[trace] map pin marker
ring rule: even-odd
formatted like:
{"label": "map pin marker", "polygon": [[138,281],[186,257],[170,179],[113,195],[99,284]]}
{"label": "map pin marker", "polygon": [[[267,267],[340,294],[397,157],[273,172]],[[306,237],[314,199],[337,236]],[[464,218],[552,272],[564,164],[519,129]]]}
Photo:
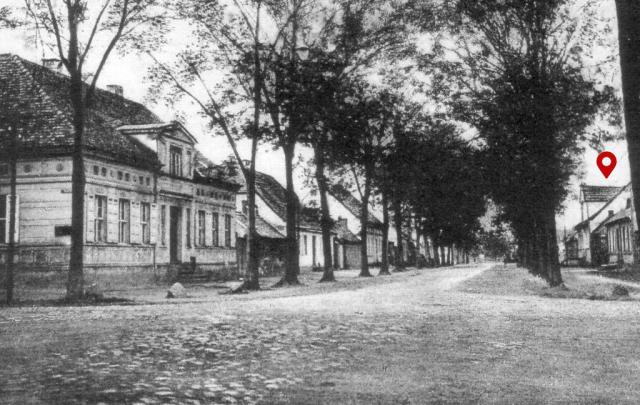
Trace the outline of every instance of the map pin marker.
{"label": "map pin marker", "polygon": [[606,179],[608,178],[615,168],[617,163],[617,158],[613,153],[608,151],[604,151],[598,155],[597,160],[597,165],[600,170]]}

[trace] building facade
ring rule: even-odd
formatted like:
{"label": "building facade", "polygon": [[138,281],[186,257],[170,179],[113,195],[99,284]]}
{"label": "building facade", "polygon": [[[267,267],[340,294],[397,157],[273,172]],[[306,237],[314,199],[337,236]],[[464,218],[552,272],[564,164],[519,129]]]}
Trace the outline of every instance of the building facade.
{"label": "building facade", "polygon": [[[123,97],[121,92],[97,90],[93,102],[87,109],[84,156],[85,182],[84,258],[86,283],[97,283],[102,289],[126,287],[173,279],[182,268],[194,265],[219,277],[232,277],[236,274],[235,233],[235,193],[239,186],[224,178],[211,176],[196,169],[195,139],[179,122],[164,122],[143,106]],[[0,55],[0,79],[15,82],[14,93],[0,95],[20,100],[20,112],[26,116],[21,133],[17,173],[17,251],[18,279],[28,278],[62,284],[66,281],[70,250],[72,149],[73,133],[71,110],[65,92],[68,87],[68,77],[12,55]],[[10,174],[6,152],[0,165],[0,200],[5,209],[0,226],[8,229],[8,210]],[[0,240],[0,261],[5,262],[8,236],[6,231]],[[7,134],[3,133],[5,146]]]}

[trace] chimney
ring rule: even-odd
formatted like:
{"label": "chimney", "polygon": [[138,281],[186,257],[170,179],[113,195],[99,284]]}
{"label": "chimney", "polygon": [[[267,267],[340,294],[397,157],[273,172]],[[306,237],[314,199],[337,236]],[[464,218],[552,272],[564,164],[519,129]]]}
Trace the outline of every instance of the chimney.
{"label": "chimney", "polygon": [[108,91],[121,97],[123,97],[123,87],[119,85],[114,84],[110,84],[106,86],[106,87]]}
{"label": "chimney", "polygon": [[614,215],[614,211],[613,210],[609,210],[608,213],[608,217],[612,217]]}
{"label": "chimney", "polygon": [[43,58],[42,61],[42,65],[46,68],[58,73],[64,73],[64,67],[62,63],[59,59],[55,58]]}

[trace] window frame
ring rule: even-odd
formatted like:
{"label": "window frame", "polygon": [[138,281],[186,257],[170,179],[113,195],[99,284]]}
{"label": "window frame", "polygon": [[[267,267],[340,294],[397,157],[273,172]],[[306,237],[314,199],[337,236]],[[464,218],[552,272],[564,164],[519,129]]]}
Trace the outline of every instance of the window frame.
{"label": "window frame", "polygon": [[204,210],[197,210],[197,224],[198,228],[197,237],[198,246],[202,247],[206,246],[206,214]]}
{"label": "window frame", "polygon": [[182,156],[183,150],[181,147],[174,145],[170,145],[169,150],[169,171],[171,175],[183,177],[182,162]]}
{"label": "window frame", "polygon": [[219,230],[219,213],[217,212],[212,212],[212,246],[217,247],[221,246],[220,245]]}
{"label": "window frame", "polygon": [[140,216],[141,236],[141,240],[143,244],[150,244],[151,242],[150,232],[151,212],[151,207],[150,203],[146,202],[140,202]]}
{"label": "window frame", "polygon": [[128,199],[124,199],[120,198],[118,202],[118,243],[125,244],[131,244],[131,234],[130,230],[131,216],[131,201]]}
{"label": "window frame", "polygon": [[96,242],[100,242],[107,243],[108,233],[107,227],[108,225],[108,215],[107,211],[108,207],[108,201],[107,196],[101,195],[96,195],[95,197],[94,240]]}
{"label": "window frame", "polygon": [[231,247],[231,215],[227,214],[225,214],[225,247]]}

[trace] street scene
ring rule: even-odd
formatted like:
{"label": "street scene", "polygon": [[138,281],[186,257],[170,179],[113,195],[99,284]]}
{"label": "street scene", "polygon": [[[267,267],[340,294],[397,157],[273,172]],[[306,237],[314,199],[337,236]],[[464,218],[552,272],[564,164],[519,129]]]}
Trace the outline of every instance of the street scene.
{"label": "street scene", "polygon": [[0,0],[0,364],[0,404],[251,404],[638,403],[640,279],[640,83],[640,2],[625,0]]}
{"label": "street scene", "polygon": [[[221,296],[209,289],[194,291],[193,297],[166,304],[161,291],[149,292],[145,302],[122,306],[22,308],[4,309],[0,317],[3,365],[0,392],[5,403],[163,403],[364,404],[441,403],[635,403],[640,393],[635,385],[637,373],[638,302],[640,283],[633,284],[631,298],[604,300],[543,298],[544,284],[516,269],[485,264],[418,271],[413,269],[389,278],[360,279],[355,271],[346,271],[330,289],[305,277],[309,284],[301,289],[271,290],[249,295]],[[578,276],[570,283],[610,292],[613,283]],[[508,285],[499,282],[507,272],[515,273]]]}

